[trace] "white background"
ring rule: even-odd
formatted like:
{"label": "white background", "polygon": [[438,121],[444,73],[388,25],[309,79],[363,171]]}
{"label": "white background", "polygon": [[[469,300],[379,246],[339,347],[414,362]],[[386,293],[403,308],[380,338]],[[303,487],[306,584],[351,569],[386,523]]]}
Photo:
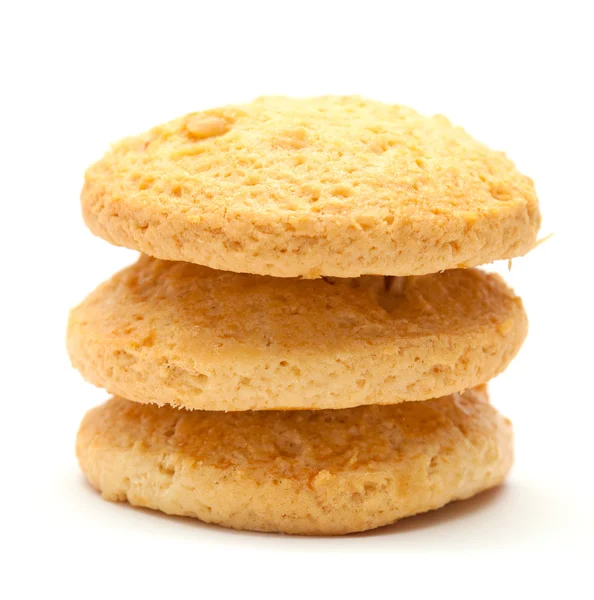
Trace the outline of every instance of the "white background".
{"label": "white background", "polygon": [[[0,154],[0,190],[2,405],[1,541],[4,552],[0,596],[8,598],[58,594],[62,597],[285,597],[394,596],[485,597],[560,590],[567,597],[592,597],[594,436],[593,341],[591,282],[594,154],[592,21],[587,14],[588,2],[341,2],[197,2],[181,4],[168,0],[154,5],[100,2],[5,2],[0,10]],[[107,149],[109,142],[192,110],[245,101],[270,92],[300,96],[330,93],[357,93],[379,100],[410,105],[425,113],[442,112],[493,148],[502,149],[536,182],[544,218],[541,234],[555,236],[512,266],[495,265],[523,297],[531,322],[530,336],[516,361],[492,384],[493,402],[515,421],[517,460],[508,484],[499,490],[375,532],[340,538],[299,538],[237,532],[105,502],[84,483],[73,454],[74,437],[84,410],[107,397],[71,371],[63,344],[68,309],[119,268],[133,261],[135,254],[94,238],[81,223],[78,200],[84,169]]]}

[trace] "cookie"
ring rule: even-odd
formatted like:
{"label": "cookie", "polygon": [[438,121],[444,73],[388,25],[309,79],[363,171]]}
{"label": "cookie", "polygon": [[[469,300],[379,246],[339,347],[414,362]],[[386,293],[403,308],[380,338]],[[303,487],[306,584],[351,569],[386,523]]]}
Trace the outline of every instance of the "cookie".
{"label": "cookie", "polygon": [[414,514],[435,509],[453,500],[466,498],[502,482],[513,461],[511,423],[489,405],[484,388],[425,402],[324,411],[266,411],[231,413],[183,410],[139,404],[115,397],[86,414],[77,437],[77,454],[83,472],[106,500],[123,501],[177,515],[190,516],[231,528],[298,534],[342,534],[375,528]]}
{"label": "cookie", "polygon": [[339,408],[434,398],[487,382],[506,367],[518,350],[527,332],[527,319],[521,302],[499,277],[474,269],[448,271],[440,274],[402,278],[371,276],[353,279],[287,279],[219,271],[188,263],[161,261],[146,256],[96,289],[70,316],[67,344],[72,363],[89,381],[131,401],[174,405],[191,409],[226,410]]}
{"label": "cookie", "polygon": [[476,265],[523,255],[535,245],[540,216],[533,184],[503,153],[493,151],[441,116],[425,117],[408,108],[352,97],[326,97],[303,99],[268,97],[247,104],[193,113],[116,144],[101,160],[88,169],[82,194],[83,216],[91,231],[111,242],[163,259],[192,262],[218,269],[283,277],[356,277],[364,274],[417,275]]}

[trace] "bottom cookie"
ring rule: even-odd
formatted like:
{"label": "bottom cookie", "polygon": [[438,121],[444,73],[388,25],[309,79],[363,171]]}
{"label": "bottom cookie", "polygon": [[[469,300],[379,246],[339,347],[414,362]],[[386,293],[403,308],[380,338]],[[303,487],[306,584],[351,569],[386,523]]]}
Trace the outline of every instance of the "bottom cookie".
{"label": "bottom cookie", "polygon": [[451,501],[466,498],[501,483],[513,462],[513,441],[511,423],[490,406],[485,387],[428,401],[334,410],[305,411],[225,412],[193,411],[139,404],[116,397],[86,413],[77,436],[77,455],[84,474],[107,500],[124,501],[176,515],[189,516],[235,529],[317,535],[345,534],[375,528],[411,515],[437,508]]}

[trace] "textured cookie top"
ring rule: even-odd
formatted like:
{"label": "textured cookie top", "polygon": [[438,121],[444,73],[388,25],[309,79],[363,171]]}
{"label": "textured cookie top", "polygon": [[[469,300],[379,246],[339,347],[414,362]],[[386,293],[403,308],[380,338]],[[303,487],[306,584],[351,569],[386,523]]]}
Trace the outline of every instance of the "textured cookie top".
{"label": "textured cookie top", "polygon": [[67,344],[73,363],[87,379],[115,394],[140,402],[169,403],[190,408],[233,410],[284,408],[330,408],[432,398],[485,382],[506,367],[525,338],[527,323],[521,301],[498,276],[473,269],[453,270],[438,274],[404,278],[376,276],[347,279],[302,280],[232,273],[186,263],[163,261],[146,256],[96,289],[71,314]]}
{"label": "textured cookie top", "polygon": [[160,258],[189,261],[220,269],[287,277],[356,276],[363,274],[410,275],[479,264],[523,254],[534,245],[540,218],[532,180],[520,174],[505,155],[487,148],[441,116],[427,118],[406,107],[388,105],[359,98],[331,96],[311,99],[261,98],[247,105],[227,107],[188,115],[136,137],[125,139],[88,170],[82,195],[83,213],[89,228],[110,241]]}
{"label": "textured cookie top", "polygon": [[187,263],[163,261],[144,256],[97,288],[73,313],[73,318],[103,329],[105,334],[117,334],[122,329],[131,328],[151,337],[153,344],[170,342],[178,350],[198,350],[216,353],[227,352],[238,360],[242,354],[270,350],[338,351],[350,347],[359,347],[368,352],[369,345],[411,336],[464,333],[471,329],[494,325],[503,331],[510,328],[508,322],[518,311],[523,314],[521,301],[499,276],[474,269],[452,270],[440,274],[402,278],[372,276],[350,279],[295,280],[219,271]]}
{"label": "textured cookie top", "polygon": [[431,457],[454,452],[458,445],[473,445],[480,447],[484,439],[495,439],[498,435],[509,436],[511,424],[489,405],[486,390],[479,388],[465,393],[419,403],[384,406],[371,406],[331,411],[251,411],[231,413],[204,411],[186,411],[165,406],[143,405],[116,398],[88,413],[79,432],[79,445],[92,444],[93,437],[100,434],[102,444],[113,448],[130,449],[142,443],[141,453],[158,455],[168,452],[191,458],[195,465],[225,469],[238,468],[243,472],[262,479],[287,478],[304,478],[307,474],[328,473],[388,468],[421,455]]}

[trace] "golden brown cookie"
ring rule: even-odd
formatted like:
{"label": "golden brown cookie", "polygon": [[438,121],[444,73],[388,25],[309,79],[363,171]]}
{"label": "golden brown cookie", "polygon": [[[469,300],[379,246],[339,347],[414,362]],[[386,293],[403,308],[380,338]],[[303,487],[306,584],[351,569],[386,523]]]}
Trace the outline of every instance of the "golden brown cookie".
{"label": "golden brown cookie", "polygon": [[77,452],[81,468],[93,486],[108,500],[119,500],[177,515],[190,516],[231,528],[299,534],[342,534],[376,528],[407,516],[434,509],[454,500],[466,498],[502,482],[513,461],[512,424],[489,405],[484,388],[425,402],[324,411],[266,411],[230,413],[185,410],[137,404],[117,397],[90,411],[83,420],[77,439]]}
{"label": "golden brown cookie", "polygon": [[224,270],[286,277],[357,276],[364,274],[415,275],[477,265],[523,255],[534,246],[541,217],[532,181],[520,173],[503,153],[492,151],[441,116],[423,117],[411,109],[352,97],[326,97],[303,99],[277,97],[261,98],[249,104],[194,113],[118,143],[87,171],[81,202],[85,221],[93,232],[107,240],[164,259],[186,261]]}
{"label": "golden brown cookie", "polygon": [[355,279],[286,279],[219,271],[191,264],[144,257],[99,287],[71,313],[68,334],[68,349],[73,364],[89,381],[129,400],[170,404],[193,409],[224,410],[336,408],[434,398],[484,383],[503,370],[518,351],[527,331],[527,319],[521,302],[499,277],[474,269],[448,271],[440,274],[402,278],[368,276]]}

